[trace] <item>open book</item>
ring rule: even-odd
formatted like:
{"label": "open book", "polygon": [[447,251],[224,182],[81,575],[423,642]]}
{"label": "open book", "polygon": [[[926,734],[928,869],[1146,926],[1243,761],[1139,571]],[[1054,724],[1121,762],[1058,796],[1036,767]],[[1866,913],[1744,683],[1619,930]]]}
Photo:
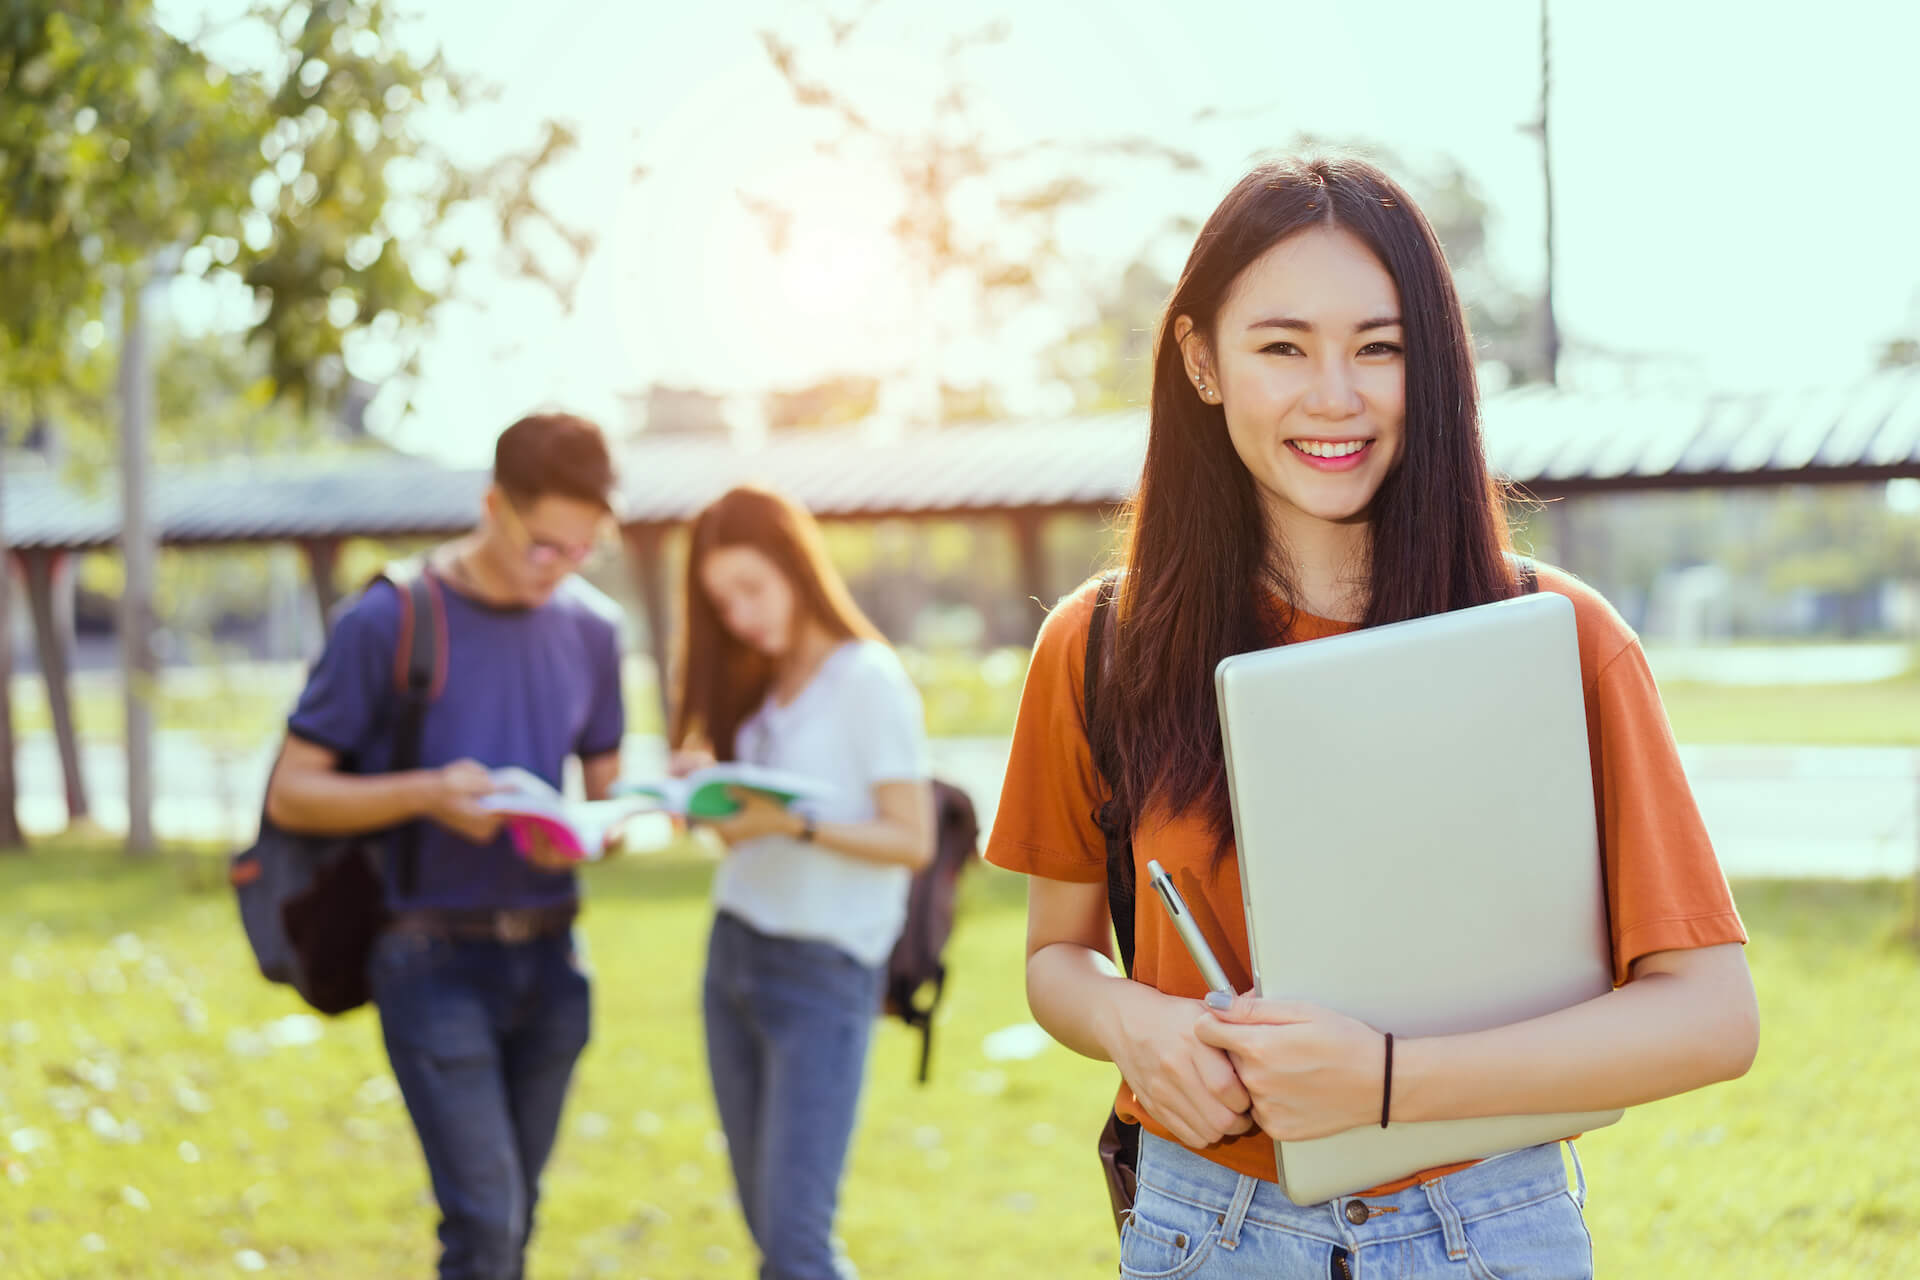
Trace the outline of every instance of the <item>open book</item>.
{"label": "open book", "polygon": [[556,850],[580,862],[601,859],[622,823],[637,814],[655,809],[655,801],[638,795],[590,801],[569,798],[535,774],[516,766],[490,771],[498,790],[478,800],[481,807],[502,814],[516,849],[524,855],[530,851],[532,831],[541,831]]}
{"label": "open book", "polygon": [[754,792],[772,799],[783,806],[824,796],[829,788],[816,780],[789,772],[746,763],[728,762],[711,765],[678,778],[668,777],[653,782],[616,782],[611,790],[618,799],[645,798],[662,809],[692,819],[713,819],[728,817],[741,807],[731,794],[733,788]]}

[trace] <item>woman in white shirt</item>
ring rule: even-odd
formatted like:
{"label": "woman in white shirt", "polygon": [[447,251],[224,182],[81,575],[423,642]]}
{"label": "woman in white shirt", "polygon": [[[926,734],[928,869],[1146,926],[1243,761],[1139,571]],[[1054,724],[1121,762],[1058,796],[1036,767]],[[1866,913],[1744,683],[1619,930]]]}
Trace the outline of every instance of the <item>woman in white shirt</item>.
{"label": "woman in white shirt", "polygon": [[714,760],[751,762],[808,776],[827,787],[823,797],[789,809],[745,795],[744,809],[712,826],[729,850],[715,878],[715,917],[705,978],[704,1007],[710,1075],[747,1226],[763,1256],[762,1280],[835,1280],[855,1274],[832,1238],[832,1223],[888,956],[904,920],[911,873],[933,857],[935,829],[921,700],[898,659],[854,602],[828,559],[817,524],[803,508],[774,492],[745,486],[727,492],[695,517],[690,541],[684,630],[670,736],[677,773]]}

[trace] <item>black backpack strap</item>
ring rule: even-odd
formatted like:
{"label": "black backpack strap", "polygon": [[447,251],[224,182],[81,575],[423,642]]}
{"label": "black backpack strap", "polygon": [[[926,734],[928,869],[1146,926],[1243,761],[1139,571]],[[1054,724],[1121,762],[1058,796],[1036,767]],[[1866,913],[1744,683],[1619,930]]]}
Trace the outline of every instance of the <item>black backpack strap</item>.
{"label": "black backpack strap", "polygon": [[1522,594],[1532,595],[1538,591],[1539,585],[1537,568],[1530,559],[1514,554],[1513,559],[1515,563]]}
{"label": "black backpack strap", "polygon": [[[395,686],[399,696],[390,769],[397,773],[418,768],[425,714],[444,680],[446,646],[443,605],[439,583],[422,565],[392,569],[386,576],[400,592],[402,607],[401,630],[395,658]],[[421,822],[415,821],[400,828],[394,848],[395,888],[401,897],[411,896],[417,882]]]}
{"label": "black backpack strap", "polygon": [[922,1086],[929,1082],[931,1043],[934,1016],[943,996],[947,970],[945,964],[939,964],[933,973],[931,995],[924,1006],[913,1005],[910,997],[903,1021],[920,1032],[921,1040],[917,1080]]}
{"label": "black backpack strap", "polygon": [[[1131,819],[1121,811],[1114,783],[1120,771],[1116,738],[1110,722],[1100,717],[1101,691],[1119,571],[1111,571],[1100,580],[1089,625],[1084,665],[1083,712],[1090,750],[1097,770],[1108,788],[1109,798],[1094,815],[1105,839],[1107,896],[1109,913],[1123,974],[1130,978],[1133,972],[1135,899]],[[1140,1125],[1123,1119],[1112,1110],[1100,1135],[1098,1149],[1107,1180],[1117,1230],[1132,1208],[1136,1196]]]}
{"label": "black backpack strap", "polygon": [[1107,637],[1119,573],[1115,570],[1101,577],[1089,625],[1084,663],[1083,710],[1091,755],[1110,797],[1095,816],[1105,839],[1107,895],[1109,910],[1123,973],[1130,977],[1133,969],[1135,900],[1131,821],[1120,811],[1115,784],[1119,771],[1116,743],[1109,723],[1099,716],[1100,693],[1108,647]]}

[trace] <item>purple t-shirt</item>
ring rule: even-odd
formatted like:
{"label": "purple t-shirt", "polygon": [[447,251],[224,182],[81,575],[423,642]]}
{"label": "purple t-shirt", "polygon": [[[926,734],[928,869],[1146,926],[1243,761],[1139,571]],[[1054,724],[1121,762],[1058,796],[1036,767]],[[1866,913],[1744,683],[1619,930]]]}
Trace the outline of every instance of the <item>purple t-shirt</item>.
{"label": "purple t-shirt", "polygon": [[[425,714],[419,764],[427,769],[469,757],[489,767],[520,766],[559,786],[567,756],[588,758],[617,750],[624,734],[617,605],[576,577],[538,608],[496,608],[444,587],[447,665],[443,689]],[[392,682],[402,606],[396,588],[379,580],[340,614],[289,722],[290,733],[343,755],[358,774],[388,769],[398,695]],[[390,907],[487,908],[542,906],[568,902],[577,894],[574,875],[540,872],[516,854],[507,836],[481,847],[432,822],[421,823],[415,891],[403,901],[388,877]]]}

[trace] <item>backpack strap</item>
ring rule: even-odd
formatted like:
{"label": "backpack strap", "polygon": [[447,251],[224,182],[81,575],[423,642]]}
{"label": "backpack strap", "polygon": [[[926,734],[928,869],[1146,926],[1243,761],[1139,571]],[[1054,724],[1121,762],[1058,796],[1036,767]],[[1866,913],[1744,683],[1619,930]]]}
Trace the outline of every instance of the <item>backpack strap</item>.
{"label": "backpack strap", "polygon": [[[439,582],[421,562],[413,561],[393,566],[381,576],[398,589],[401,606],[401,623],[395,658],[394,683],[400,706],[395,720],[390,770],[397,772],[418,768],[425,713],[444,685],[447,657],[444,600]],[[400,828],[394,850],[394,884],[401,897],[411,896],[417,882],[421,822],[415,821]]]}
{"label": "backpack strap", "polygon": [[1095,766],[1111,796],[1094,815],[1106,841],[1106,882],[1109,911],[1123,973],[1130,977],[1133,969],[1135,900],[1131,822],[1122,814],[1115,796],[1118,771],[1117,743],[1110,723],[1099,716],[1100,694],[1108,648],[1109,621],[1120,574],[1116,569],[1102,576],[1095,599],[1086,642],[1083,689],[1083,710],[1089,745]]}
{"label": "backpack strap", "polygon": [[1531,559],[1514,554],[1510,557],[1514,561],[1522,595],[1536,594],[1539,588],[1539,584],[1537,568]]}

